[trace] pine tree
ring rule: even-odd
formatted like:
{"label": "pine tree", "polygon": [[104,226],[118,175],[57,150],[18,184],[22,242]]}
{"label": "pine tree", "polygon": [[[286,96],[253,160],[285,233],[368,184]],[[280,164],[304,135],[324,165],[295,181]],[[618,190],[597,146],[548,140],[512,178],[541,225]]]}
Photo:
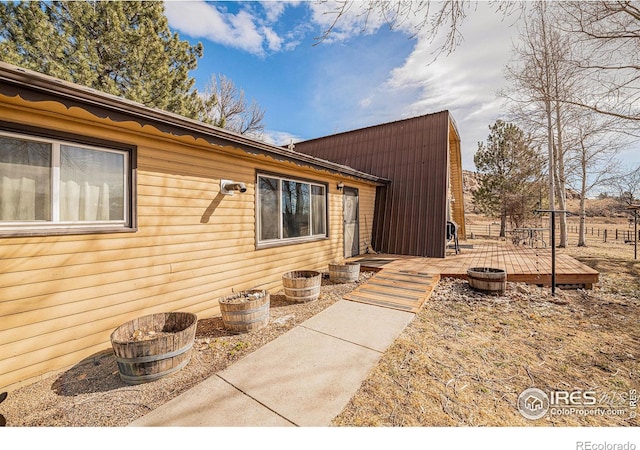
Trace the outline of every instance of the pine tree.
{"label": "pine tree", "polygon": [[195,69],[203,51],[201,43],[193,46],[187,41],[180,40],[178,34],[170,31],[162,2],[125,1],[40,2],[0,3],[0,57],[3,61],[80,84],[142,103],[146,105],[194,118],[202,118],[203,104],[194,87],[195,80],[189,76],[189,71]]}
{"label": "pine tree", "polygon": [[478,142],[478,150],[474,156],[474,162],[479,175],[479,187],[473,195],[473,200],[479,210],[488,215],[501,218],[500,236],[505,238],[507,218],[514,227],[522,226],[524,221],[531,215],[539,200],[544,163],[539,153],[526,138],[523,131],[515,125],[498,120],[495,124],[489,127],[490,131],[486,144]]}

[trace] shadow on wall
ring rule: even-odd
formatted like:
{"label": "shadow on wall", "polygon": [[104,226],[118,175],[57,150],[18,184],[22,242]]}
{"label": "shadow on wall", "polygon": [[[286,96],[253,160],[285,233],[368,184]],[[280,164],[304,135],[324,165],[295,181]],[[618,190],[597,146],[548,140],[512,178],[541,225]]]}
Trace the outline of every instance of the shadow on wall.
{"label": "shadow on wall", "polygon": [[223,193],[218,193],[214,199],[212,200],[210,204],[206,209],[201,218],[200,223],[208,223],[211,217],[226,195],[222,194]]}

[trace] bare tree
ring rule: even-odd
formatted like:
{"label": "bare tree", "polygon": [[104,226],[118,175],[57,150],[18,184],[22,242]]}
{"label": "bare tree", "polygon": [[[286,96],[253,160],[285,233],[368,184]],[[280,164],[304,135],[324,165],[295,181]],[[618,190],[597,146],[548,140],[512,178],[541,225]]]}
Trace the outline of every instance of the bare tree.
{"label": "bare tree", "polygon": [[631,1],[573,1],[557,3],[562,12],[562,27],[575,37],[574,42],[583,47],[583,58],[575,62],[583,71],[584,75],[589,78],[592,88],[588,95],[578,99],[570,99],[573,104],[602,114],[633,121],[640,121],[640,3]]}
{"label": "bare tree", "polygon": [[[354,0],[321,0],[317,2],[327,7],[325,14],[333,17],[329,25],[317,40],[316,44],[324,41],[351,18],[358,23],[362,32],[385,24],[391,29],[402,29],[407,31],[415,37],[418,33],[427,31],[431,43],[435,42],[438,37],[443,37],[442,42],[435,51],[436,56],[443,53],[450,54],[463,42],[463,36],[461,30],[462,25],[468,14],[474,9],[478,2],[470,0],[446,0],[437,2],[426,0],[397,0],[393,1],[381,0],[358,1]],[[517,11],[526,9],[526,2],[508,1],[490,1],[496,12],[506,17]]]}
{"label": "bare tree", "polygon": [[627,144],[627,140],[616,130],[619,119],[601,115],[589,110],[574,108],[574,113],[570,120],[570,126],[567,134],[572,138],[567,144],[572,150],[569,164],[573,166],[569,176],[580,196],[579,216],[580,224],[579,229],[578,246],[586,246],[586,198],[593,188],[605,184],[619,169],[619,161],[615,158]]}
{"label": "bare tree", "polygon": [[243,90],[238,90],[233,81],[223,75],[211,76],[211,78],[205,89],[204,100],[206,107],[205,121],[217,126],[242,134],[259,138],[263,137],[264,129],[263,121],[265,110],[261,109],[257,102],[253,100],[247,104]]}
{"label": "bare tree", "polygon": [[640,202],[640,166],[637,167],[624,169],[619,172],[618,176],[611,177],[606,184],[618,192],[618,198],[624,207]]}
{"label": "bare tree", "polygon": [[[640,3],[636,1],[563,1],[553,2],[554,14],[562,25],[562,30],[573,36],[574,46],[579,43],[583,48],[581,60],[575,60],[576,65],[587,73],[593,88],[587,96],[563,99],[565,102],[603,114],[634,121],[640,121]],[[331,23],[317,41],[322,42],[351,17],[356,16],[363,31],[386,23],[392,29],[412,30],[414,35],[428,29],[432,44],[439,35],[445,37],[435,55],[452,53],[464,39],[460,28],[477,1],[465,0],[446,0],[441,2],[406,0],[372,0],[366,1],[344,0],[337,1],[319,0],[321,4],[329,5],[326,14],[333,16]],[[516,14],[523,19],[532,10],[540,10],[546,2],[490,1],[496,13],[505,17]],[[637,136],[640,132],[637,127],[626,131]]]}
{"label": "bare tree", "polygon": [[[563,138],[564,126],[564,105],[560,100],[572,95],[575,81],[574,72],[569,70],[566,38],[554,27],[552,6],[542,2],[532,5],[532,11],[525,17],[519,43],[514,48],[515,61],[507,66],[506,77],[511,83],[511,91],[503,91],[502,95],[514,101],[520,117],[531,131],[538,134],[547,147],[549,208],[555,209],[557,199],[560,211],[566,211],[566,194],[565,151]],[[567,236],[566,215],[562,212],[559,216],[560,222],[560,247],[567,246]]]}

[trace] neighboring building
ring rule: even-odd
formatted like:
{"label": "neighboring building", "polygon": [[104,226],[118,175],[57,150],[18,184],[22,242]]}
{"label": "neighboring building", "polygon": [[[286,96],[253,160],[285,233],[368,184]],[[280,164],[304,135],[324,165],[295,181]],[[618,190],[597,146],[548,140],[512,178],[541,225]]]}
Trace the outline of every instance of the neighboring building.
{"label": "neighboring building", "polygon": [[[372,247],[376,252],[429,257],[444,257],[446,252],[446,222],[451,220],[457,223],[460,240],[465,238],[465,228],[460,139],[454,120],[448,111],[393,122],[297,143],[295,149],[313,156],[337,162],[390,180],[390,184],[378,187],[374,217],[361,216],[360,223],[373,223],[373,236]],[[358,254],[358,249],[354,248],[353,253]]]}
{"label": "neighboring building", "polygon": [[[281,289],[281,274],[293,270],[325,270],[328,264],[344,257],[346,247],[364,250],[371,241],[376,191],[388,182],[384,177],[257,141],[205,124],[0,62],[0,390],[12,389],[53,371],[63,369],[109,347],[109,334],[119,325],[138,316],[167,311],[192,311],[202,318],[219,315],[218,298],[236,291],[258,287],[270,290]],[[247,191],[225,195],[220,187],[228,179]]]}

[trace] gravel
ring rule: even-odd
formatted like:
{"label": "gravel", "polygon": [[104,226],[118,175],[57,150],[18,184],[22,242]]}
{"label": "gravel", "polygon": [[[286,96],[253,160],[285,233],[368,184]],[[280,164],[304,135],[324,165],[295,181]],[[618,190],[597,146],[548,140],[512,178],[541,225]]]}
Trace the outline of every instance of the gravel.
{"label": "gravel", "polygon": [[0,407],[0,414],[5,417],[9,427],[116,427],[125,426],[247,355],[333,304],[358,285],[372,276],[373,272],[362,272],[357,283],[339,284],[323,278],[320,299],[305,303],[290,303],[281,291],[270,296],[270,323],[263,329],[241,334],[232,334],[224,329],[221,317],[203,318],[199,320],[190,363],[177,373],[152,382],[138,385],[128,385],[121,381],[114,356],[110,347],[81,361],[73,367],[11,392]]}

